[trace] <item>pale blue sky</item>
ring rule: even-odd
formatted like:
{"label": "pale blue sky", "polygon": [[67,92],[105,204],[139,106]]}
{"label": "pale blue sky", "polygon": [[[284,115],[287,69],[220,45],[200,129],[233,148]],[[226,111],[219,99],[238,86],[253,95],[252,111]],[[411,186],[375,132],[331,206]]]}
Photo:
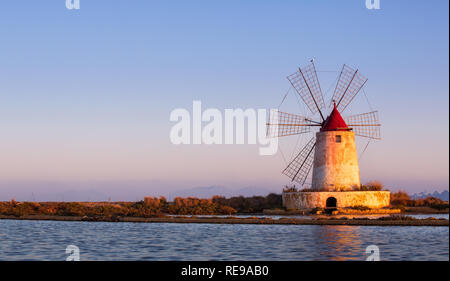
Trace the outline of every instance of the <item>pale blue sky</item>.
{"label": "pale blue sky", "polygon": [[[286,76],[315,56],[319,71],[338,71],[343,63],[358,67],[369,79],[365,89],[373,107],[380,111],[383,141],[371,143],[360,162],[362,181],[378,179],[394,190],[420,191],[448,189],[449,149],[449,72],[448,1],[406,1],[381,0],[381,10],[366,10],[364,0],[330,1],[131,1],[81,0],[81,10],[66,10],[64,0],[30,1],[3,1],[0,10],[0,126],[1,130],[0,199],[48,191],[61,191],[68,185],[76,191],[78,182],[95,190],[98,183],[105,194],[113,193],[108,186],[126,185],[130,182],[148,183],[129,194],[120,190],[114,193],[115,199],[134,197],[165,190],[214,185],[236,188],[250,186],[279,190],[287,180],[279,173],[285,164],[280,154],[270,157],[258,156],[257,146],[174,146],[169,142],[170,110],[180,107],[190,108],[194,99],[202,100],[205,107],[228,108],[269,108],[277,106],[288,86]],[[324,92],[334,80],[336,72],[322,72],[320,76]],[[281,151],[288,155],[289,143],[282,143]]]}

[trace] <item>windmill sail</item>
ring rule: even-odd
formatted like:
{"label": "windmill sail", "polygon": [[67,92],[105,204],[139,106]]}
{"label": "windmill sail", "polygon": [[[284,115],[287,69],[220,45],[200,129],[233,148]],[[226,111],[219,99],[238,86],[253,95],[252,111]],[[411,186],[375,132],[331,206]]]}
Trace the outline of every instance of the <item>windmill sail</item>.
{"label": "windmill sail", "polygon": [[303,68],[299,68],[299,70],[293,74],[289,75],[287,78],[300,96],[311,112],[314,114],[319,111],[323,119],[322,113],[320,109],[324,108],[325,106],[324,100],[319,82],[314,64],[313,63]]}
{"label": "windmill sail", "polygon": [[307,118],[300,115],[293,114],[273,110],[275,111],[271,111],[270,120],[267,124],[267,137],[279,137],[293,135],[301,134],[310,132],[312,124]]}
{"label": "windmill sail", "polygon": [[380,127],[381,125],[379,121],[378,115],[378,111],[373,111],[371,112],[349,116],[344,118],[347,125],[349,127],[354,131],[355,135],[379,140],[381,139],[380,134]]}
{"label": "windmill sail", "polygon": [[314,149],[316,141],[314,136],[300,152],[283,171],[282,173],[288,176],[291,180],[296,182],[302,185],[304,184],[313,165],[314,155]]}
{"label": "windmill sail", "polygon": [[344,64],[341,72],[332,98],[332,102],[336,102],[337,109],[341,112],[343,112],[367,81],[367,78],[362,75],[359,71],[352,68]]}

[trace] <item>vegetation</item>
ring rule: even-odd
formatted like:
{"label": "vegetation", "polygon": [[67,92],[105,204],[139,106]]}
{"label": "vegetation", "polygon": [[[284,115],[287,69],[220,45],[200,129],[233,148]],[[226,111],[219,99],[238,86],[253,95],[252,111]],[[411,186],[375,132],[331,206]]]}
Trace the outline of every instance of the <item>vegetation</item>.
{"label": "vegetation", "polygon": [[400,192],[392,193],[391,192],[390,197],[391,205],[396,206],[406,206],[411,200],[411,199],[407,193],[403,191],[398,191]]}
{"label": "vegetation", "polygon": [[265,197],[261,196],[245,197],[242,196],[227,198],[220,196],[215,196],[211,199],[221,206],[227,206],[235,210],[240,213],[257,213],[261,212],[265,209],[278,209],[282,208],[282,200],[281,195],[272,193]]}
{"label": "vegetation", "polygon": [[298,191],[295,185],[291,186],[285,185],[283,189],[283,192],[296,192]]}
{"label": "vegetation", "polygon": [[323,212],[325,209],[318,207],[314,208],[311,210],[312,215],[313,214],[314,214],[318,212]]}
{"label": "vegetation", "polygon": [[361,191],[382,191],[384,187],[384,186],[381,182],[377,181],[371,181],[365,184],[366,185],[361,185]]}
{"label": "vegetation", "polygon": [[400,220],[404,221],[405,220],[420,220],[418,219],[410,216],[404,215],[390,215],[392,216],[382,217],[378,218],[378,220],[388,220],[386,221]]}
{"label": "vegetation", "polygon": [[400,191],[395,193],[391,193],[391,205],[402,208],[409,207],[428,207],[439,210],[444,210],[449,208],[449,201],[444,201],[438,198],[429,196],[429,197],[422,199],[414,199],[416,200],[411,199],[407,193],[403,191]]}
{"label": "vegetation", "polygon": [[[231,215],[237,213],[260,213],[264,210],[275,209],[282,209],[282,200],[281,195],[272,193],[266,196],[259,196],[247,197],[239,196],[228,198],[221,196],[215,196],[210,199],[201,199],[193,197],[184,198],[176,197],[173,202],[169,202],[163,197],[145,197],[144,200],[136,202],[17,202],[13,200],[9,202],[0,202],[0,215],[20,217],[30,215],[62,216],[99,217],[111,218],[124,217],[142,217],[147,218],[168,215]],[[421,199],[412,200],[406,192],[401,191],[391,194],[391,206],[404,210],[409,207],[427,207],[439,210],[444,210],[449,208],[449,203],[438,198],[432,197]],[[370,190],[379,190],[383,188],[378,182],[366,183],[366,187]],[[364,210],[367,208],[362,206],[357,206],[356,209]],[[286,187],[286,189],[293,190],[298,190],[294,187]]]}
{"label": "vegetation", "polygon": [[372,209],[366,206],[363,206],[359,205],[357,206],[350,207],[352,208],[350,209],[362,211],[367,211]]}
{"label": "vegetation", "polygon": [[174,215],[230,215],[238,212],[243,213],[252,213],[261,212],[265,209],[282,208],[281,195],[274,194],[270,194],[265,197],[261,196],[245,197],[241,196],[228,198],[216,196],[210,199],[201,199],[193,197],[184,198],[176,197],[173,202],[169,202],[163,197],[158,198],[154,197],[145,197],[143,201],[133,202],[36,202],[17,202],[13,200],[9,202],[0,202],[0,215],[14,216],[18,217],[22,216],[33,215],[66,216],[111,217],[142,217],[146,218],[151,217],[163,216],[167,214]]}

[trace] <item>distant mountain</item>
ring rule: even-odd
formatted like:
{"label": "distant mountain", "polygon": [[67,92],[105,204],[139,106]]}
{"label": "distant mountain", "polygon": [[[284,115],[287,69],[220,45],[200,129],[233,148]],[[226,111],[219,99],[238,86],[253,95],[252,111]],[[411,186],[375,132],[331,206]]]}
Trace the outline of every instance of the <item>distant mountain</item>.
{"label": "distant mountain", "polygon": [[410,196],[413,199],[419,199],[423,198],[430,197],[430,196],[438,198],[442,200],[447,201],[449,200],[449,192],[450,191],[446,190],[441,192],[440,193],[436,191],[432,193],[427,193],[423,192],[414,194]]}
{"label": "distant mountain", "polygon": [[8,201],[13,198],[17,201],[106,201],[138,201],[147,196],[157,197],[164,196],[171,202],[175,196],[184,197],[210,198],[215,195],[229,197],[242,195],[246,197],[258,195],[264,196],[272,192],[281,193],[281,188],[275,184],[273,187],[260,187],[256,186],[242,187],[205,186],[192,188],[186,187],[180,187],[179,184],[168,184],[164,182],[156,181],[123,181],[101,182],[48,182],[44,181],[40,182],[14,182],[0,181],[0,201]]}
{"label": "distant mountain", "polygon": [[220,186],[208,186],[204,187],[199,187],[174,191],[168,196],[168,200],[172,200],[176,197],[189,197],[206,198],[210,198],[215,195],[218,195],[226,197],[241,196],[241,195],[246,197],[253,196],[265,196],[272,192],[281,193],[281,190],[271,190],[266,188],[254,187],[247,187],[239,189],[233,189]]}

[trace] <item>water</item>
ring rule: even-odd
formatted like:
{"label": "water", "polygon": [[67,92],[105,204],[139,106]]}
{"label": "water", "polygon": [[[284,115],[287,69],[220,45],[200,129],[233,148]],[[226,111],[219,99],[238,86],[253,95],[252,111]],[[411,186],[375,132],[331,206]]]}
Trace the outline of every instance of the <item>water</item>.
{"label": "water", "polygon": [[251,225],[143,223],[76,222],[0,220],[0,260],[64,260],[68,256],[65,252],[66,247],[71,244],[79,247],[81,260],[364,260],[366,247],[373,244],[379,247],[381,260],[449,260],[449,227],[406,227],[283,225]]}

